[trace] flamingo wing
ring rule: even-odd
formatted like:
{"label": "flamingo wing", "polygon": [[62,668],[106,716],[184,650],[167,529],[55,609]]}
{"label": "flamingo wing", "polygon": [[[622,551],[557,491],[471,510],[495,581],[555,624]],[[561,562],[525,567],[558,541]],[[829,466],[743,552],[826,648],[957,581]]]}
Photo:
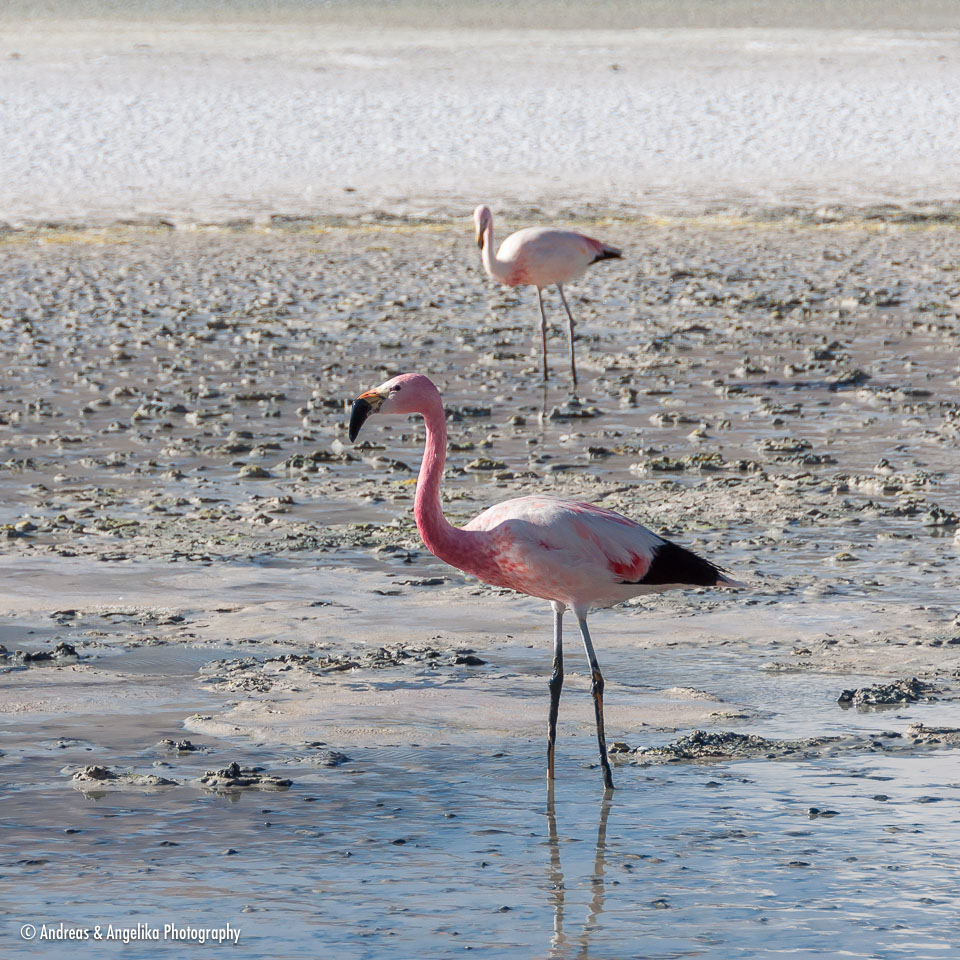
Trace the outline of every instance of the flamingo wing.
{"label": "flamingo wing", "polygon": [[507,501],[486,510],[469,523],[465,529],[487,532],[492,535],[500,561],[510,567],[520,568],[531,573],[538,571],[553,580],[573,580],[598,587],[641,581],[650,568],[657,550],[666,542],[639,524],[612,511],[581,502],[548,497],[532,496]]}
{"label": "flamingo wing", "polygon": [[498,260],[513,264],[515,272],[511,282],[532,284],[542,287],[571,280],[581,275],[590,264],[598,260],[618,255],[620,251],[575,231],[534,227],[521,230],[508,236],[501,245],[497,254]]}
{"label": "flamingo wing", "polygon": [[539,597],[559,600],[575,607],[610,605],[636,595],[684,585],[711,586],[732,583],[717,567],[688,550],[661,537],[636,522],[613,511],[583,502],[549,497],[533,496],[510,500],[486,510],[469,523],[464,529],[486,533],[489,547],[483,569],[472,570],[483,580]]}

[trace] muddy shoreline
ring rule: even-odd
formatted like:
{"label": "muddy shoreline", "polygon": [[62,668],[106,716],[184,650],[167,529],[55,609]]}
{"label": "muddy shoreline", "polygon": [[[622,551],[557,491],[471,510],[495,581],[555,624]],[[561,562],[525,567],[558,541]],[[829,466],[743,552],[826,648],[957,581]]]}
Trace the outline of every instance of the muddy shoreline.
{"label": "muddy shoreline", "polygon": [[[190,231],[139,227],[9,232],[0,241],[0,523],[5,591],[0,604],[0,742],[16,841],[0,848],[25,918],[72,881],[62,916],[78,923],[111,888],[123,912],[137,908],[121,888],[137,881],[149,909],[207,916],[204,889],[223,890],[224,910],[249,921],[248,956],[296,956],[298,939],[325,925],[343,958],[385,956],[432,929],[438,957],[466,943],[485,956],[508,917],[512,938],[498,956],[576,956],[570,909],[592,909],[596,942],[615,950],[643,935],[657,950],[691,949],[708,927],[731,958],[764,956],[708,873],[726,858],[803,905],[801,922],[744,886],[744,903],[786,925],[801,948],[855,947],[807,894],[798,874],[811,869],[833,894],[869,887],[874,864],[917,863],[954,828],[941,814],[955,802],[960,621],[954,596],[958,519],[960,261],[953,219],[810,217],[593,220],[589,229],[626,248],[627,261],[594,271],[568,291],[579,322],[582,391],[570,396],[558,303],[549,302],[554,381],[541,389],[530,292],[499,289],[482,277],[468,225],[457,223],[294,224]],[[718,560],[749,585],[741,592],[668,594],[595,615],[592,628],[607,679],[608,740],[618,742],[617,795],[599,839],[589,680],[572,638],[558,745],[558,836],[550,840],[543,819],[543,753],[550,619],[542,604],[472,582],[426,554],[411,519],[422,432],[418,423],[371,423],[358,447],[346,443],[346,404],[360,391],[409,368],[432,373],[444,390],[452,446],[443,490],[447,513],[460,523],[494,501],[540,490],[602,502]],[[920,903],[922,879],[911,865],[899,877],[907,934],[888,927],[883,898],[860,902],[873,952],[885,956],[908,935],[939,943],[949,923],[940,905]],[[258,902],[226,891],[240,869],[257,872],[278,898]],[[608,921],[647,903],[624,942],[595,909],[599,857]],[[382,880],[391,891],[371,926],[363,878]],[[569,900],[557,900],[554,853],[569,870]],[[952,884],[956,867],[936,860],[925,879]],[[311,857],[310,896],[296,896],[303,856]],[[118,841],[112,817],[125,817],[123,854],[104,856]],[[695,933],[667,936],[663,909]],[[683,861],[701,878],[690,888],[670,864]],[[172,894],[164,879],[187,869],[192,878]],[[409,898],[438,896],[438,914]]]}

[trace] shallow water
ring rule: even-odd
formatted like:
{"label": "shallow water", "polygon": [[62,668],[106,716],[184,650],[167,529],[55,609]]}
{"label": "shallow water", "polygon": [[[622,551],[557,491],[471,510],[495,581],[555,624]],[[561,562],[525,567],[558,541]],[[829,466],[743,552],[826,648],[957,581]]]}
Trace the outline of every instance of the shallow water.
{"label": "shallow water", "polygon": [[[749,958],[799,954],[880,958],[948,956],[957,935],[952,893],[960,872],[950,847],[958,841],[956,754],[904,759],[876,758],[618,770],[619,789],[611,800],[600,799],[596,772],[578,769],[567,738],[554,813],[546,804],[540,743],[486,743],[454,757],[444,750],[366,751],[350,766],[302,778],[291,791],[220,799],[184,789],[158,797],[114,794],[80,804],[62,789],[25,785],[5,800],[5,859],[17,857],[8,873],[7,916],[66,922],[231,924],[242,931],[240,956],[277,959],[302,957],[303,943],[318,936],[337,958],[441,957],[463,949],[488,957],[676,957]],[[4,938],[20,955],[51,955],[43,946],[17,944],[9,923]],[[155,957],[155,945],[141,944],[103,955]],[[815,805],[831,815],[811,818],[807,809]],[[586,738],[575,751],[586,756]]]}
{"label": "shallow water", "polygon": [[[318,939],[339,960],[470,954],[511,958],[758,958],[777,956],[948,957],[957,934],[952,892],[960,877],[957,861],[960,750],[893,757],[875,752],[792,760],[616,767],[613,799],[602,797],[591,730],[570,723],[571,708],[589,696],[569,683],[561,703],[555,805],[547,803],[543,736],[493,737],[441,729],[439,742],[429,737],[432,675],[382,674],[376,684],[427,692],[425,714],[400,743],[342,745],[351,760],[333,769],[303,764],[295,743],[269,744],[256,737],[189,735],[203,753],[172,755],[153,746],[163,737],[182,738],[185,713],[218,711],[224,696],[193,680],[202,656],[259,655],[255,647],[152,645],[114,654],[114,647],[148,628],[129,625],[125,636],[103,637],[93,666],[123,671],[148,692],[136,704],[93,716],[80,700],[56,719],[0,714],[0,749],[5,755],[0,861],[8,889],[0,943],[15,956],[53,956],[58,947],[18,939],[21,923],[232,926],[241,930],[240,956],[276,960],[302,957],[304,943]],[[873,677],[834,671],[767,672],[763,667],[784,652],[755,634],[714,646],[683,642],[683,620],[669,645],[645,645],[644,618],[613,611],[594,618],[608,681],[608,736],[617,739],[624,705],[639,698],[655,707],[676,684],[698,687],[748,718],[723,724],[738,731],[790,737],[904,729],[910,723],[951,723],[956,707],[951,702],[905,705],[883,711],[840,710],[837,693]],[[140,581],[145,610],[171,587],[181,593],[188,626],[199,632],[205,617],[193,605],[241,594],[253,623],[263,620],[271,599],[299,614],[309,580],[325,583],[325,571],[284,567],[218,570],[204,587],[176,568],[136,564],[116,567],[120,590]],[[82,794],[67,781],[73,767],[91,762],[191,778],[232,759],[293,778],[290,790],[214,793],[192,786]],[[506,641],[480,649],[500,684],[520,698],[532,696],[522,679],[537,676],[535,708],[546,714],[547,615],[517,599],[539,617]],[[71,603],[96,577],[96,563],[62,560],[64,602]],[[98,945],[99,956],[155,957],[155,943]],[[488,602],[458,605],[459,630],[471,630],[471,617],[501,615]],[[353,573],[357,602],[377,580],[369,569]],[[671,729],[653,727],[638,736],[648,746],[673,739]],[[723,636],[723,607],[697,618]],[[450,608],[442,604],[425,612],[420,631]],[[354,618],[353,637],[362,636],[370,614]],[[383,599],[411,613],[415,598]],[[23,571],[36,585],[41,568],[35,561]],[[59,636],[83,630],[81,622],[58,627]],[[330,585],[346,582],[350,573],[330,571]],[[21,673],[0,678],[10,692]],[[568,669],[582,668],[574,649]]]}

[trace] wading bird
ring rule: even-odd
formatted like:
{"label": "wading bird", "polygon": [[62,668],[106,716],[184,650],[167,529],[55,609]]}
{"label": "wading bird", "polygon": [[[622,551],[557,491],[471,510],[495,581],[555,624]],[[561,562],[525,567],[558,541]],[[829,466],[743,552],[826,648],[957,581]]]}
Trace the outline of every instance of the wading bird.
{"label": "wading bird", "polygon": [[577,384],[574,337],[574,320],[563,291],[563,284],[582,275],[588,266],[601,260],[622,258],[620,249],[575,231],[540,227],[525,228],[508,236],[494,254],[493,218],[490,209],[484,204],[475,209],[473,217],[484,268],[491,278],[509,286],[530,285],[536,286],[541,319],[542,373],[544,381],[549,379],[547,359],[546,338],[547,325],[542,295],[543,287],[556,285],[568,317],[570,363],[573,385]]}
{"label": "wading bird", "polygon": [[352,404],[348,438],[353,443],[370,414],[423,415],[426,431],[425,449],[417,483],[414,508],[416,524],[426,547],[441,560],[490,584],[550,601],[554,614],[554,652],[548,730],[547,777],[552,782],[558,708],[563,679],[562,616],[568,607],[576,616],[591,671],[597,735],[604,787],[614,788],[606,747],[603,718],[603,680],[586,621],[591,608],[610,606],[640,595],[689,586],[742,586],[711,563],[615,512],[583,502],[546,496],[527,496],[505,501],[482,512],[461,529],[450,524],[443,515],[440,492],[447,442],[445,411],[439,391],[429,378],[420,374],[402,374],[362,394]]}

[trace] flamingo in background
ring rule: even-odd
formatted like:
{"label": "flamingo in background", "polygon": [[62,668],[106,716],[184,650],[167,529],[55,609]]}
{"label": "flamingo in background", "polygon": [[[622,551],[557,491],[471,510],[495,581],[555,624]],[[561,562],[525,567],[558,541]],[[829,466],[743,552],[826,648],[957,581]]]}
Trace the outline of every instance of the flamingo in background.
{"label": "flamingo in background", "polygon": [[510,234],[494,254],[493,218],[489,207],[481,204],[473,213],[477,242],[481,250],[483,266],[490,277],[509,286],[534,285],[537,290],[541,321],[542,368],[544,381],[549,379],[546,349],[546,319],[542,295],[542,288],[555,284],[568,317],[571,376],[575,387],[578,382],[575,359],[574,320],[563,291],[563,284],[582,275],[588,266],[601,260],[622,258],[620,249],[575,231],[540,227],[525,228]]}
{"label": "flamingo in background", "polygon": [[554,614],[554,651],[548,731],[547,774],[550,783],[554,778],[554,755],[559,701],[563,680],[562,617],[568,606],[576,616],[591,670],[597,734],[604,788],[614,788],[606,747],[603,718],[603,680],[586,621],[591,608],[611,606],[636,596],[687,586],[742,586],[711,563],[613,511],[587,503],[547,496],[527,496],[505,501],[482,512],[461,529],[450,524],[443,515],[440,492],[447,442],[445,411],[439,391],[429,378],[420,374],[402,374],[361,395],[352,404],[348,438],[353,443],[370,414],[423,415],[426,431],[425,449],[417,483],[414,510],[416,524],[426,547],[441,560],[487,583],[550,601]]}

